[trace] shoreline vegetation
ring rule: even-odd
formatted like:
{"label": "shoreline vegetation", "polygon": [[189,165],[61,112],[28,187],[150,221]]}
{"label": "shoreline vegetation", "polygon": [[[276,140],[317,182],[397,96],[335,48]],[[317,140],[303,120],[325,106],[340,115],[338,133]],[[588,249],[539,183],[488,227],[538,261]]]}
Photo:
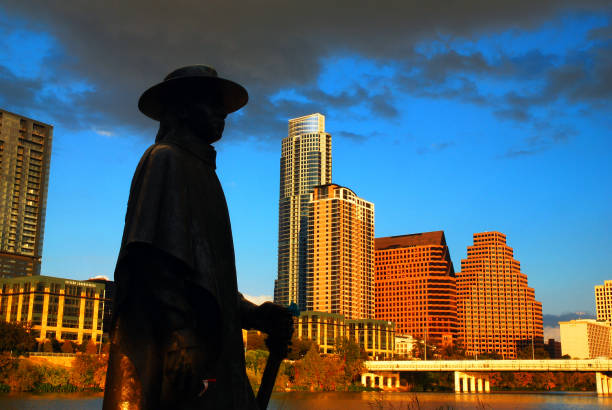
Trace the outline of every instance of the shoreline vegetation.
{"label": "shoreline vegetation", "polygon": [[[108,354],[108,342],[99,348],[91,340],[79,345],[66,341],[61,344],[56,340],[49,340],[39,346],[24,326],[2,322],[0,326],[0,364],[0,393],[28,392],[33,393],[56,393],[103,392],[105,383]],[[281,365],[275,385],[275,392],[348,392],[381,391],[377,388],[361,386],[360,378],[367,355],[353,341],[345,340],[340,342],[335,354],[320,354],[318,346],[312,341],[293,338],[288,358]],[[595,373],[565,372],[490,372],[491,392],[517,391],[522,392],[581,391],[595,391]],[[424,372],[401,374],[401,387],[393,391],[401,392],[454,392],[454,376],[452,372]],[[246,372],[253,391],[257,392],[268,356],[264,335],[248,335],[245,353]],[[40,356],[28,357],[28,352],[35,350],[44,352],[70,353],[75,354],[70,365],[53,364]]]}

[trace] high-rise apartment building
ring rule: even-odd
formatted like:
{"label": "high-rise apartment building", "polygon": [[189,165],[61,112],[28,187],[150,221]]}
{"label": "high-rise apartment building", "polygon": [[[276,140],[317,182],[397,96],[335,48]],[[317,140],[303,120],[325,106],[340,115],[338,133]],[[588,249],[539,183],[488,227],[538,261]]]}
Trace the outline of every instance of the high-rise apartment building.
{"label": "high-rise apartment building", "polygon": [[2,110],[0,110],[0,277],[10,277],[39,275],[42,253],[52,136],[52,126]]}
{"label": "high-rise apartment building", "polygon": [[343,315],[346,319],[374,319],[374,204],[358,197],[351,189],[334,184],[328,184],[315,187],[311,195],[309,223],[308,227],[306,301],[306,310]]}
{"label": "high-rise apartment building", "polygon": [[506,244],[506,236],[499,232],[485,232],[473,234],[474,244],[467,249],[467,259],[461,260],[461,272],[457,272],[457,311],[459,322],[459,336],[468,354],[473,355],[481,353],[499,353],[505,358],[516,358],[519,349],[533,344],[540,345],[543,341],[542,304],[535,300],[535,290],[528,286],[527,276],[520,271],[520,264],[513,256],[513,249]]}
{"label": "high-rise apartment building", "polygon": [[325,117],[318,113],[289,120],[288,136],[282,140],[282,148],[280,164],[279,231],[278,246],[278,277],[275,281],[274,292],[274,302],[282,305],[298,304],[301,309],[305,309],[306,301],[307,239],[310,195],[316,185],[330,184],[332,171],[331,135],[325,132]]}
{"label": "high-rise apartment building", "polygon": [[456,309],[456,292],[455,273],[443,231],[430,232],[398,236],[375,238],[375,319],[393,321],[396,325],[396,332],[439,345],[451,344],[456,331],[457,322]]}
{"label": "high-rise apartment building", "polygon": [[600,321],[605,321],[612,324],[612,280],[605,280],[603,285],[599,285],[595,286],[595,296],[596,302],[597,320]]}

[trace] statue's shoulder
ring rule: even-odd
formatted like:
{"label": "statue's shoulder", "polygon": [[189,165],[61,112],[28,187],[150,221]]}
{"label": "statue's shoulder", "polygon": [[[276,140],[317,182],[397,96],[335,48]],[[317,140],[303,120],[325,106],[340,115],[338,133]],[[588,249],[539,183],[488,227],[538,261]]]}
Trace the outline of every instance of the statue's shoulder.
{"label": "statue's shoulder", "polygon": [[169,143],[161,142],[152,145],[146,150],[142,157],[142,162],[152,163],[157,163],[159,162],[164,163],[170,161],[175,161],[179,159],[183,154],[181,150],[175,145]]}

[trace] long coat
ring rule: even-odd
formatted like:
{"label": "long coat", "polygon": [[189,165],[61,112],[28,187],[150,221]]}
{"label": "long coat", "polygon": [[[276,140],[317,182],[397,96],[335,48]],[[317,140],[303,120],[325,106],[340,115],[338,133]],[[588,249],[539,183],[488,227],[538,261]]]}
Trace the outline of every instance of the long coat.
{"label": "long coat", "polygon": [[114,309],[109,366],[103,409],[135,408],[142,409],[174,408],[257,409],[254,396],[246,376],[240,317],[241,296],[237,289],[233,243],[226,201],[215,171],[215,149],[203,141],[185,139],[175,135],[164,135],[144,153],[136,170],[131,187],[122,242],[115,272],[117,287]]}

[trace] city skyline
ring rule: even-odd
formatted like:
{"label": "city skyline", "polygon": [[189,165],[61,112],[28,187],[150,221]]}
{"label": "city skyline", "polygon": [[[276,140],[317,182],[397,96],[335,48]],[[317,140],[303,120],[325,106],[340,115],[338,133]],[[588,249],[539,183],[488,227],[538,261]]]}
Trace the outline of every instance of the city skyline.
{"label": "city skyline", "polygon": [[[2,45],[6,51],[0,58],[0,104],[2,108],[55,126],[44,245],[42,274],[83,279],[100,273],[112,277],[122,229],[129,182],[140,155],[152,141],[156,125],[137,114],[136,101],[139,93],[178,66],[198,61],[216,66],[220,74],[244,84],[252,97],[244,112],[228,116],[225,137],[218,145],[218,172],[227,197],[234,234],[240,291],[270,297],[277,272],[278,149],[289,119],[319,111],[327,117],[327,131],[334,136],[334,182],[349,187],[377,206],[376,237],[444,230],[454,266],[458,267],[474,232],[495,231],[506,232],[546,314],[560,314],[570,311],[595,311],[593,287],[611,277],[607,262],[611,249],[609,200],[611,196],[610,131],[606,69],[610,68],[610,8],[593,2],[539,3],[522,7],[502,2],[477,9],[469,2],[457,9],[443,8],[422,9],[407,1],[405,9],[352,10],[330,9],[313,20],[308,33],[300,32],[294,16],[305,18],[318,7],[298,13],[284,7],[270,9],[271,31],[249,22],[262,11],[243,9],[245,16],[232,14],[252,38],[224,31],[213,19],[225,24],[225,9],[190,6],[172,11],[176,32],[171,36],[161,27],[153,10],[142,14],[129,4],[112,10],[83,7],[9,5],[0,7]],[[360,24],[371,19],[385,23],[382,27]],[[175,47],[183,39],[193,40],[193,46]],[[86,28],[74,23],[96,17]],[[210,15],[196,23],[189,16]],[[105,54],[105,64],[99,64],[100,51]]]}

